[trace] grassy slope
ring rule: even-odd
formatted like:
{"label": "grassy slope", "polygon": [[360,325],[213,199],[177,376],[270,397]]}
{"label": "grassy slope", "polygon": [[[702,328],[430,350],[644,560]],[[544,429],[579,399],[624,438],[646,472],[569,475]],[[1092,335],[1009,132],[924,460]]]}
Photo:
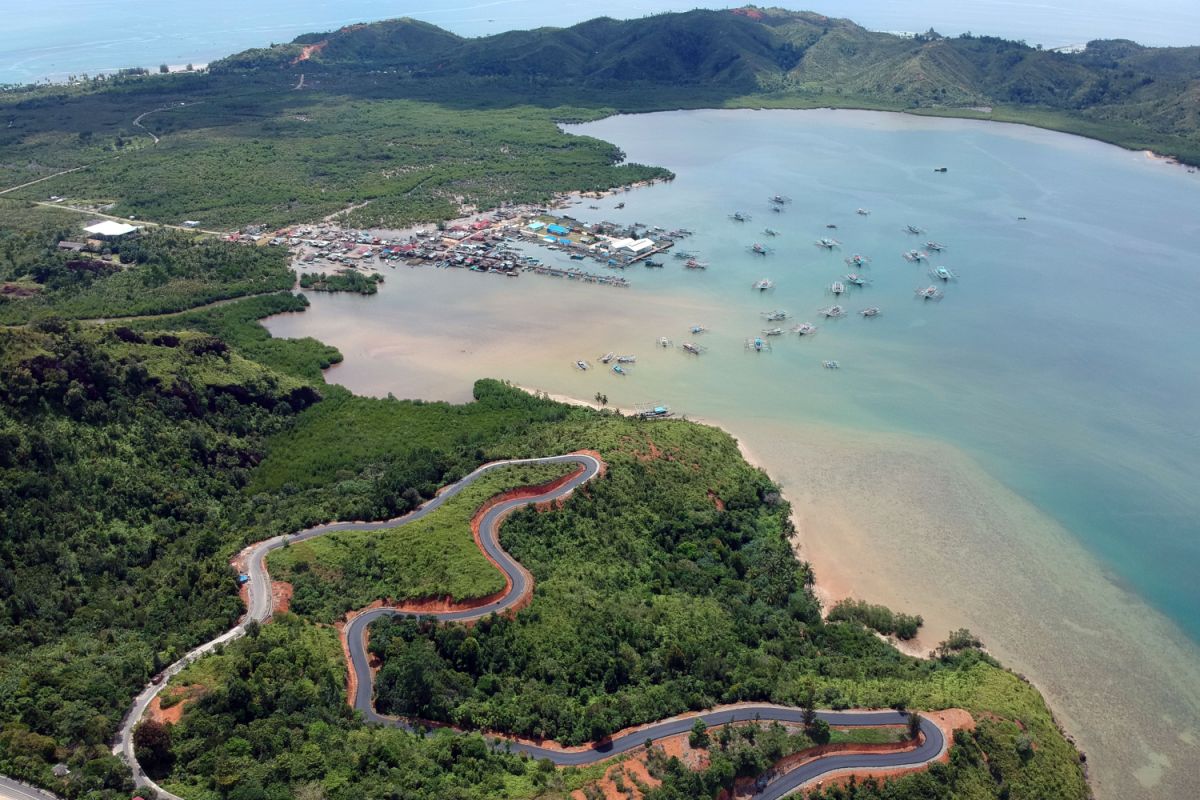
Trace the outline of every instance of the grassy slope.
{"label": "grassy slope", "polygon": [[291,603],[294,611],[330,623],[346,612],[366,606],[377,599],[406,600],[447,597],[460,601],[488,596],[504,589],[505,579],[476,546],[469,523],[476,511],[490,498],[509,489],[543,484],[570,472],[568,465],[521,465],[489,473],[432,514],[416,522],[382,532],[340,532],[293,544],[270,555],[269,566],[273,579],[292,582],[295,592]]}

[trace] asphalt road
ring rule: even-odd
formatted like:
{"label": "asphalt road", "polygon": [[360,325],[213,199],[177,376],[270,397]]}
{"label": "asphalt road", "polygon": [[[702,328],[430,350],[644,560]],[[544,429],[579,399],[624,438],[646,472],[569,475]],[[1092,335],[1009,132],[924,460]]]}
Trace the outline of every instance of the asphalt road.
{"label": "asphalt road", "polygon": [[45,791],[11,779],[0,776],[0,800],[59,800],[57,796]]}
{"label": "asphalt road", "polygon": [[[135,701],[123,723],[113,751],[131,765],[137,785],[155,789],[165,800],[182,800],[160,788],[143,773],[133,754],[132,730],[172,675],[219,645],[242,636],[249,621],[265,622],[272,614],[273,598],[265,560],[270,552],[290,542],[301,541],[336,531],[370,531],[391,529],[425,517],[487,472],[515,464],[575,463],[581,467],[570,479],[542,495],[506,501],[490,508],[480,521],[480,538],[484,549],[512,582],[508,591],[494,602],[477,608],[429,615],[443,621],[469,621],[509,609],[517,603],[530,585],[528,572],[499,546],[499,526],[506,515],[519,507],[562,498],[601,473],[602,463],[586,453],[544,458],[496,462],[483,466],[443,490],[437,497],[401,518],[379,522],[337,522],[266,540],[253,546],[247,553],[248,611],[236,627],[194,650],[164,670],[162,682],[148,685]],[[697,716],[712,725],[755,720],[802,723],[802,709],[764,704],[717,708],[700,714],[665,720],[581,749],[564,750],[491,736],[496,745],[564,766],[589,764],[641,747],[646,741],[689,731]],[[940,756],[948,746],[939,728],[925,718],[920,724],[925,737],[916,749],[898,753],[830,754],[770,781],[758,797],[768,800],[781,798],[822,775],[841,770],[921,766]],[[353,704],[369,722],[413,729],[409,722],[377,714],[373,701],[373,682],[366,651],[366,632],[370,622],[383,616],[405,613],[381,607],[357,616],[345,630],[358,689]],[[818,716],[835,726],[903,725],[908,721],[904,713],[889,711],[818,712]],[[46,800],[46,795],[18,795],[18,800]]]}

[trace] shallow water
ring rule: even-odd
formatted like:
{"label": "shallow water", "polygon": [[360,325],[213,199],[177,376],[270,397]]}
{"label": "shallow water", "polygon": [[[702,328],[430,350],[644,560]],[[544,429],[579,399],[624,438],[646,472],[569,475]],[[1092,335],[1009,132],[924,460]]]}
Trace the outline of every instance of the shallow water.
{"label": "shallow water", "polygon": [[[314,296],[311,311],[270,321],[276,336],[314,335],[347,354],[329,378],[361,392],[462,400],[474,377],[490,375],[582,398],[604,391],[613,403],[666,402],[682,413],[722,423],[751,447],[796,505],[804,550],[826,587],[924,614],[928,646],[961,624],[975,629],[1008,664],[1032,677],[1088,753],[1103,797],[1183,797],[1200,795],[1200,647],[1200,497],[1200,447],[1194,423],[1200,379],[1195,369],[1200,295],[1197,176],[1103,144],[1027,128],[862,112],[703,112],[617,117],[573,129],[617,143],[633,160],[669,166],[678,180],[627,194],[572,213],[697,230],[683,245],[714,265],[705,273],[686,273],[673,258],[663,270],[630,269],[630,291],[527,276],[514,280],[447,270],[397,268],[376,298]],[[914,299],[913,287],[930,283],[926,266],[908,264],[899,254],[931,237],[949,245],[940,262],[959,273],[938,304]],[[832,302],[823,288],[849,270],[841,259],[853,251],[871,256],[870,285],[843,301],[851,316],[822,323],[815,310]],[[759,314],[777,307],[821,326],[812,338],[783,337],[769,354],[745,353],[743,341],[768,325]],[[638,364],[624,380],[600,368],[581,373],[570,364],[610,350],[637,353]],[[654,346],[659,335],[682,341],[695,321],[710,327],[701,359]],[[794,198],[781,214],[771,213],[766,197],[778,192]],[[749,287],[761,275],[775,279],[777,290],[762,296]],[[824,234],[845,241],[833,254],[812,246]],[[869,304],[884,309],[877,319],[862,319],[852,312]],[[767,258],[747,252],[756,239],[775,248]],[[928,229],[928,236],[912,237],[901,230],[909,223]],[[737,209],[754,215],[743,225],[726,218]],[[840,371],[821,369],[826,358],[839,359]],[[783,235],[769,240],[760,231],[769,224]]]}

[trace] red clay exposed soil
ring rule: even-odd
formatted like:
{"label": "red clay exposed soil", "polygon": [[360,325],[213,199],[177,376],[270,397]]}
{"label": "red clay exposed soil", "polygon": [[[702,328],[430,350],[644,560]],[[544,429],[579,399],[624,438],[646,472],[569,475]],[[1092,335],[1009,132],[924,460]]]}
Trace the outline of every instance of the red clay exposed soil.
{"label": "red clay exposed soil", "polygon": [[291,63],[293,66],[301,62],[309,60],[313,55],[318,54],[327,46],[328,40],[324,40],[314,44],[304,46],[301,52]]}
{"label": "red clay exposed soil", "polygon": [[724,502],[713,490],[708,490],[707,493],[708,498],[714,505],[719,512],[723,512],[727,509]]}
{"label": "red clay exposed soil", "polygon": [[161,708],[161,695],[153,697],[146,714],[152,719],[163,724],[175,724],[179,722],[188,703],[201,697],[205,691],[204,686],[194,685],[184,685],[174,689],[174,691],[183,695],[180,700],[167,708]]}
{"label": "red clay exposed soil", "polygon": [[271,581],[273,602],[272,613],[287,613],[290,609],[290,603],[293,593],[293,586],[289,582],[283,581]]}

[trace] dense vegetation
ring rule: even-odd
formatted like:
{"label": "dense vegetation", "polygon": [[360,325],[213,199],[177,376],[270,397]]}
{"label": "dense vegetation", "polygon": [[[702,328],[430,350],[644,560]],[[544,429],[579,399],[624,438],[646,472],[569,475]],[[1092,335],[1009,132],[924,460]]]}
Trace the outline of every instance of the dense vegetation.
{"label": "dense vegetation", "polygon": [[71,319],[115,317],[174,312],[228,298],[292,288],[293,278],[282,250],[246,247],[162,229],[149,229],[134,238],[106,243],[96,251],[59,250],[59,241],[83,241],[83,216],[64,217],[61,212],[46,214],[10,202],[0,202],[0,213],[12,210],[15,219],[41,219],[38,226],[0,225],[0,323],[19,323],[50,315]]}
{"label": "dense vegetation", "polygon": [[377,272],[367,275],[357,271],[347,270],[331,274],[321,273],[302,273],[299,278],[301,288],[315,291],[332,292],[348,292],[369,295],[375,294],[378,290],[377,285],[383,282],[383,276]]}
{"label": "dense vegetation", "polygon": [[[342,220],[360,226],[446,219],[470,204],[488,207],[507,202],[542,202],[558,191],[601,189],[668,174],[661,169],[623,163],[623,153],[607,143],[560,133],[555,121],[593,119],[612,113],[703,107],[855,107],[1024,122],[1157,151],[1200,165],[1200,122],[1194,101],[1200,89],[1200,48],[1145,48],[1128,41],[1096,41],[1080,53],[1061,53],[987,36],[942,37],[932,32],[911,39],[866,30],[852,22],[803,12],[741,9],[667,14],[623,22],[602,18],[564,29],[544,28],[469,40],[412,20],[397,20],[301,37],[294,43],[242,53],[216,63],[208,73],[119,78],[65,87],[21,87],[0,92],[0,113],[12,123],[0,130],[0,184],[10,187],[69,168],[89,167],[15,192],[21,198],[43,198],[51,191],[84,205],[176,224],[187,217],[212,227],[303,222],[348,209]],[[161,138],[157,144],[131,122],[150,109],[143,123]]]}
{"label": "dense vegetation", "polygon": [[831,621],[853,621],[858,622],[884,635],[895,635],[902,640],[914,639],[923,621],[920,615],[912,615],[894,612],[887,607],[849,599],[845,599],[835,604],[829,611],[827,617]]}

